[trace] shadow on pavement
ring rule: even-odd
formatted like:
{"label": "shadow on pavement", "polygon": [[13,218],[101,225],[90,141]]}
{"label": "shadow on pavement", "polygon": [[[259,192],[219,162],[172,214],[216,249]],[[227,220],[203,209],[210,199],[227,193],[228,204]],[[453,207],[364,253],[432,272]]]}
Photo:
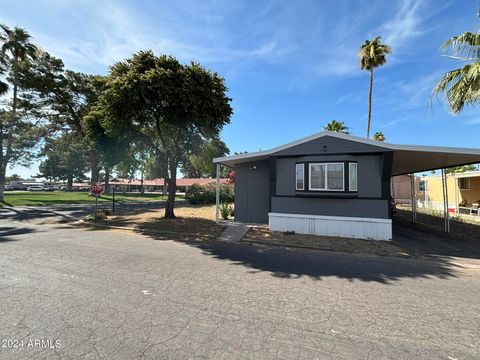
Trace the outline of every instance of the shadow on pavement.
{"label": "shadow on pavement", "polygon": [[270,272],[273,277],[292,279],[300,278],[304,276],[318,280],[330,277],[344,278],[352,281],[356,280],[386,284],[391,284],[403,278],[426,278],[433,277],[445,279],[456,276],[456,271],[461,270],[461,266],[452,263],[449,259],[443,258],[428,260],[404,259],[388,257],[366,256],[307,250],[265,247],[261,247],[243,244],[231,244],[212,241],[196,241],[176,240],[166,235],[158,235],[143,231],[143,235],[155,240],[172,240],[196,247],[202,250],[204,254],[219,260],[230,262],[232,265],[243,266],[251,269],[251,273],[264,272]]}
{"label": "shadow on pavement", "polygon": [[0,243],[5,242],[11,241],[15,241],[19,240],[11,237],[11,236],[18,235],[26,234],[35,232],[35,229],[24,227],[19,228],[17,227],[0,227]]}
{"label": "shadow on pavement", "polygon": [[21,221],[25,221],[37,219],[56,218],[62,218],[66,220],[73,221],[82,216],[86,214],[86,207],[80,207],[78,208],[70,207],[67,212],[60,212],[56,209],[50,208],[39,208],[41,207],[29,208],[25,207],[19,208],[12,207],[8,208],[0,208],[0,220]]}

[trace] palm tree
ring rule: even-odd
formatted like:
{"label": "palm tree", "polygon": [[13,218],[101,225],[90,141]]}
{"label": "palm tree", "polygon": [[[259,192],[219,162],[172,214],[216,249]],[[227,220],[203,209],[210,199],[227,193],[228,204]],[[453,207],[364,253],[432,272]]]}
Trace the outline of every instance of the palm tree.
{"label": "palm tree", "polygon": [[376,132],[373,136],[373,140],[379,141],[383,141],[382,142],[386,140],[386,139],[385,135],[381,132],[377,131],[379,132]]}
{"label": "palm tree", "polygon": [[[25,62],[36,57],[37,47],[30,42],[31,36],[24,29],[16,27],[12,29],[5,25],[0,25],[0,40],[1,44],[0,53],[0,57],[2,60],[2,66],[6,65],[7,69],[10,70],[13,87],[13,94],[11,115],[8,126],[5,156],[3,157],[0,168],[0,200],[3,200],[3,188],[6,168],[12,154],[12,148],[15,128],[17,120],[17,107],[18,97],[19,73],[21,65]],[[6,83],[0,84],[0,89],[4,94],[7,90]]]}
{"label": "palm tree", "polygon": [[459,36],[453,37],[446,42],[442,47],[445,51],[450,47],[453,54],[451,58],[469,63],[457,69],[449,71],[438,81],[431,94],[438,96],[443,94],[450,110],[455,114],[461,112],[465,105],[471,105],[480,102],[480,33],[465,32]]}
{"label": "palm tree", "polygon": [[[7,25],[0,24],[0,27],[3,33],[0,36],[0,40],[2,44],[0,53],[4,61],[8,62],[11,67],[13,78],[12,80],[13,84],[12,118],[12,123],[15,123],[17,106],[18,81],[19,69],[21,62],[29,59],[33,59],[36,57],[37,47],[30,42],[31,36],[22,28],[16,27],[12,30]],[[9,52],[10,57],[6,56]]]}
{"label": "palm tree", "polygon": [[332,120],[332,121],[326,124],[323,128],[327,131],[338,132],[342,133],[349,134],[348,127],[343,123],[345,122],[341,122],[334,120]]}
{"label": "palm tree", "polygon": [[386,56],[392,52],[390,46],[381,43],[381,37],[377,36],[374,40],[366,40],[364,44],[361,47],[358,54],[359,55],[360,65],[361,70],[368,70],[370,74],[369,100],[368,103],[368,121],[366,137],[369,138],[371,119],[372,100],[373,80],[373,69],[386,63]]}

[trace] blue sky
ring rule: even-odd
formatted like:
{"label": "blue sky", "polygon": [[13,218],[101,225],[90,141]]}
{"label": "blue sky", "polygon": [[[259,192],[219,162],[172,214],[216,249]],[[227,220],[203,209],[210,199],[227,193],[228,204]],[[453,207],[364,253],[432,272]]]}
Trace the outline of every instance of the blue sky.
{"label": "blue sky", "polygon": [[[197,61],[225,77],[234,110],[230,125],[223,128],[222,137],[232,151],[253,151],[270,148],[320,131],[323,125],[333,119],[344,121],[355,135],[364,136],[366,129],[368,85],[368,73],[359,70],[357,52],[364,40],[379,36],[394,49],[387,64],[375,71],[372,131],[382,131],[391,143],[479,147],[480,117],[476,108],[470,108],[455,117],[435,101],[432,108],[426,107],[432,86],[442,73],[460,64],[441,55],[440,46],[448,38],[466,31],[476,31],[479,24],[475,13],[477,4],[475,0],[450,1],[424,0],[379,0],[223,1],[179,1],[23,0],[13,1],[1,0],[0,21],[9,25],[25,27],[33,36],[35,42],[52,54],[63,59],[68,68],[88,73],[106,74],[111,64],[143,49],[152,49],[156,52],[174,55],[184,62]],[[35,175],[37,167],[35,163],[31,169],[17,167],[7,173],[19,173],[24,176]]]}

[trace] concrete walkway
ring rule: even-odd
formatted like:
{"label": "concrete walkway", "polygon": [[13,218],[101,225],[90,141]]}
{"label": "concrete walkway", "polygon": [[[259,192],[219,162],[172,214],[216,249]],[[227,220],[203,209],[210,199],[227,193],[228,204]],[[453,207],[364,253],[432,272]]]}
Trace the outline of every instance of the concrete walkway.
{"label": "concrete walkway", "polygon": [[235,223],[235,222],[230,225],[227,228],[217,239],[218,241],[229,242],[238,243],[245,235],[248,231],[250,227],[243,223]]}

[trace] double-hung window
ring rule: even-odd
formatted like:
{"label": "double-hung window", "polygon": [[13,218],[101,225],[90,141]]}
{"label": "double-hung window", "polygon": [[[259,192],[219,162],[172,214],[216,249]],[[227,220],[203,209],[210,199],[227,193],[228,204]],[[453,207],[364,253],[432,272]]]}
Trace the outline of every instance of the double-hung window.
{"label": "double-hung window", "polygon": [[304,164],[302,163],[298,163],[300,164],[296,164],[296,190],[304,190],[305,186],[304,182],[305,173],[304,168]]}
{"label": "double-hung window", "polygon": [[318,191],[344,191],[345,186],[344,181],[344,163],[309,163],[309,190]]}

